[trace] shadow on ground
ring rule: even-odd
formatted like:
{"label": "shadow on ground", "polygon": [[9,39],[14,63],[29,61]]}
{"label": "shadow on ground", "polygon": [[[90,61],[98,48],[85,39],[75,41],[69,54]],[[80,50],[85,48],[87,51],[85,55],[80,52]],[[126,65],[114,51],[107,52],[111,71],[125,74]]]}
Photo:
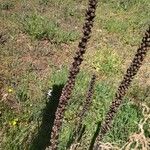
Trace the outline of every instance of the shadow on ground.
{"label": "shadow on ground", "polygon": [[31,144],[30,150],[45,150],[50,144],[51,131],[52,131],[53,124],[55,117],[55,113],[58,105],[60,94],[61,96],[61,92],[64,85],[54,85],[52,91],[51,98],[50,96],[48,103],[47,101],[46,106],[43,110],[42,122],[40,128],[39,126],[39,130],[36,136],[33,140]]}
{"label": "shadow on ground", "polygon": [[102,122],[98,122],[96,131],[95,132],[93,137],[92,138],[89,149],[87,150],[93,150],[96,139],[100,131],[101,123]]}

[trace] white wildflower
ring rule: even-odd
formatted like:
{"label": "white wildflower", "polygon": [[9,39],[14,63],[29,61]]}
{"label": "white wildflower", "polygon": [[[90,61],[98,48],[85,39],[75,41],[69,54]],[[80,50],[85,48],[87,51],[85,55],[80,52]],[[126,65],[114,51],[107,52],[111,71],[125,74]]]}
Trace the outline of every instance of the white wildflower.
{"label": "white wildflower", "polygon": [[51,97],[52,95],[52,89],[49,89],[47,93],[47,98]]}

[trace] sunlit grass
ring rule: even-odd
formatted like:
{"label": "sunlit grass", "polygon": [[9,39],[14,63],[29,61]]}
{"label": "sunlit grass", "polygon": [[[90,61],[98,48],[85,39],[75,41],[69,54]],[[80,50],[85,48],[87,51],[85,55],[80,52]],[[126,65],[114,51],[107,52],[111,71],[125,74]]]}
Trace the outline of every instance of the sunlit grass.
{"label": "sunlit grass", "polygon": [[[66,58],[71,61],[79,38],[80,33],[87,1],[83,0],[80,4],[78,0],[56,0],[8,1],[2,0],[0,3],[0,34],[5,35],[0,38],[0,43],[3,38],[7,41],[0,45],[0,57],[1,61],[0,68],[0,88],[2,92],[0,94],[0,128],[2,129],[0,133],[0,149],[8,150],[27,149],[33,144],[32,141],[38,133],[38,128],[42,121],[42,113],[47,101],[47,91],[55,85],[61,85],[66,82],[68,74],[68,65],[64,61]],[[103,120],[110,104],[114,97],[117,85],[123,72],[122,68],[126,67],[124,62],[132,58],[127,56],[132,56],[136,45],[138,48],[142,33],[150,22],[150,7],[149,0],[134,0],[131,2],[128,0],[121,0],[113,1],[103,0],[99,2],[92,37],[93,37],[87,51],[89,54],[85,59],[86,65],[82,68],[77,80],[75,88],[65,114],[62,130],[59,141],[60,141],[59,148],[63,150],[67,143],[74,126],[74,121],[77,111],[81,110],[85,97],[89,81],[92,75],[91,68],[99,77],[96,82],[95,91],[92,104],[89,111],[83,121],[86,126],[86,135],[82,141],[81,145],[83,149],[87,147],[96,129],[97,123]],[[119,111],[113,123],[113,128],[106,136],[104,142],[115,142],[120,146],[126,142],[130,134],[137,131],[138,122],[142,117],[140,108],[136,103],[146,102],[149,106],[149,97],[145,97],[146,91],[149,87],[145,84],[141,87],[138,83],[134,83],[127,94],[123,105]],[[46,67],[43,69],[34,67],[35,63],[39,58],[41,63],[46,60]],[[144,127],[147,138],[149,136],[148,123]],[[97,47],[91,49],[89,47]],[[106,78],[102,79],[104,75]]]}

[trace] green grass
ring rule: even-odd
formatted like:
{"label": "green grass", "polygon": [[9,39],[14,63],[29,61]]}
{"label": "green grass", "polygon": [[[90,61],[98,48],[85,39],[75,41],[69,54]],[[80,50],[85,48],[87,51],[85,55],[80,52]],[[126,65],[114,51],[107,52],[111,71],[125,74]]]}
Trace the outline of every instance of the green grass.
{"label": "green grass", "polygon": [[[91,139],[97,126],[97,123],[103,119],[114,96],[116,90],[114,85],[111,84],[106,81],[98,81],[96,84],[94,96],[92,104],[90,110],[87,114],[87,116],[83,121],[86,126],[86,135],[82,141],[82,146],[81,146],[83,149],[88,147]],[[119,111],[113,122],[113,127],[111,131],[107,135],[104,140],[106,142],[114,142],[121,146],[122,145],[126,142],[127,142],[128,138],[130,135],[138,130],[138,124],[140,120],[141,118],[142,120],[142,110],[137,106],[131,102],[129,101],[129,97],[127,97],[123,105]],[[69,140],[69,138],[73,131],[74,127],[75,120],[77,112],[81,110],[83,101],[85,100],[85,96],[90,78],[89,74],[82,72],[81,72],[78,77],[76,86],[75,87],[72,97],[66,112],[64,120],[63,127],[60,139],[59,149],[64,149],[64,148]],[[124,134],[121,133],[126,133]]]}
{"label": "green grass", "polygon": [[[28,76],[24,81],[19,85],[19,89],[17,88],[14,93],[17,97],[17,99],[21,104],[22,111],[19,114],[15,113],[13,109],[11,110],[4,105],[2,105],[2,123],[6,125],[1,127],[5,129],[4,140],[2,146],[3,148],[5,144],[5,149],[12,149],[29,148],[27,143],[32,145],[32,141],[30,137],[35,137],[38,130],[36,130],[38,123],[40,124],[42,118],[41,117],[42,110],[45,106],[46,99],[42,99],[45,97],[41,92],[41,89],[38,85],[45,87],[47,89],[55,85],[60,85],[66,82],[67,74],[66,68],[61,71],[55,71],[47,81],[49,81],[47,88],[41,80],[36,83],[35,89],[28,89],[28,84],[30,80],[34,81],[33,75]],[[82,142],[83,149],[88,146],[93,134],[96,129],[96,123],[103,119],[114,96],[114,92],[116,91],[115,86],[111,84],[106,81],[98,81],[96,84],[94,96],[92,104],[90,110],[87,115],[87,116],[83,121],[86,126],[86,136]],[[128,139],[129,135],[137,131],[138,123],[141,118],[142,118],[141,111],[136,105],[129,102],[129,97],[127,97],[123,105],[115,118],[111,132],[105,137],[104,141],[109,142],[115,142],[120,145],[124,144]],[[85,94],[87,90],[88,83],[90,79],[90,75],[82,71],[78,76],[75,88],[73,94],[69,103],[68,108],[65,114],[62,132],[61,132],[59,148],[64,149],[69,139],[69,137],[72,132],[74,125],[74,120],[76,116],[77,110],[81,110],[83,101],[85,100]],[[16,125],[13,125],[13,120],[18,119]],[[31,90],[40,92],[38,95],[37,95]],[[126,134],[121,134],[124,132]]]}
{"label": "green grass", "polygon": [[102,73],[103,75],[110,76],[115,74],[116,75],[120,73],[121,71],[121,60],[116,52],[111,49],[110,50],[106,49],[102,49],[104,50],[97,50],[96,55],[95,53],[92,59],[92,63],[90,59],[89,61],[89,64],[92,64],[92,68],[93,66],[96,70],[97,71]]}
{"label": "green grass", "polygon": [[[8,1],[2,0],[0,3],[0,35],[2,34],[0,41],[6,40],[3,44],[0,44],[0,58],[1,62],[0,67],[0,88],[2,92],[0,92],[0,144],[0,149],[8,150],[35,149],[40,148],[44,140],[39,141],[39,145],[34,145],[33,141],[39,132],[39,128],[43,121],[43,112],[48,107],[47,93],[48,89],[52,88],[57,85],[58,87],[66,82],[68,74],[68,69],[74,53],[76,49],[83,22],[87,1],[85,0],[81,2],[69,0],[38,0],[26,1],[19,0]],[[66,145],[73,130],[75,117],[77,112],[82,109],[82,105],[84,101],[88,85],[93,72],[99,77],[96,82],[95,91],[92,104],[89,111],[83,121],[86,126],[86,134],[81,144],[82,149],[86,149],[97,127],[97,123],[102,121],[113,99],[119,83],[126,68],[133,57],[142,37],[143,33],[150,22],[150,7],[149,0],[134,0],[131,2],[128,0],[103,0],[99,2],[93,31],[92,38],[88,46],[87,53],[85,60],[79,75],[65,114],[62,130],[59,141],[59,149],[63,150]],[[149,97],[146,97],[149,86],[144,80],[149,72],[147,71],[145,63],[143,67],[128,92],[124,102],[113,122],[113,127],[109,133],[104,137],[104,142],[114,142],[121,146],[128,140],[130,134],[138,131],[138,124],[141,118],[143,118],[140,103],[144,102],[150,107]],[[144,127],[146,137],[150,136],[149,129],[149,123],[147,122]],[[40,135],[44,139],[44,133]],[[13,92],[9,92],[11,88]],[[52,112],[49,109],[48,113]],[[149,59],[149,55],[146,57]]]}
{"label": "green grass", "polygon": [[54,21],[50,21],[46,18],[41,17],[43,16],[37,15],[31,15],[27,17],[26,17],[24,21],[23,20],[23,25],[25,32],[29,34],[32,37],[39,40],[41,39],[45,39],[49,40],[53,43],[67,43],[73,41],[74,41],[78,38],[78,34],[74,31],[68,31],[68,32],[63,30],[59,25],[59,24]]}
{"label": "green grass", "polygon": [[[130,135],[138,130],[138,124],[140,120],[142,117],[142,110],[140,110],[138,106],[134,105],[130,102],[126,101],[121,108],[118,113],[113,123],[113,127],[109,134],[106,136],[104,141],[111,142],[115,143],[115,142],[120,145],[126,144],[125,143],[125,141],[127,141]],[[125,134],[122,134],[123,133]]]}
{"label": "green grass", "polygon": [[2,3],[1,1],[0,5],[0,9],[3,10],[9,10],[14,8],[14,4],[13,1],[6,1]]}
{"label": "green grass", "polygon": [[128,27],[128,24],[127,26],[126,22],[119,20],[115,20],[117,19],[110,18],[110,19],[105,22],[104,21],[104,26],[108,32],[117,33],[121,33],[126,31]]}
{"label": "green grass", "polygon": [[150,23],[149,21],[150,13],[148,10],[149,10],[150,6],[147,0],[139,0],[141,1],[135,0],[131,2],[127,0],[123,1],[119,0],[115,1],[113,0],[109,1],[105,0],[101,2],[101,8],[103,8],[102,10],[98,9],[98,13],[101,13],[101,15],[98,15],[98,19],[99,25],[101,28],[106,30],[107,32],[115,34],[115,36],[118,36],[119,34],[119,39],[121,39],[124,43],[129,44],[135,44],[139,42],[139,30],[142,31],[144,31],[146,26]]}

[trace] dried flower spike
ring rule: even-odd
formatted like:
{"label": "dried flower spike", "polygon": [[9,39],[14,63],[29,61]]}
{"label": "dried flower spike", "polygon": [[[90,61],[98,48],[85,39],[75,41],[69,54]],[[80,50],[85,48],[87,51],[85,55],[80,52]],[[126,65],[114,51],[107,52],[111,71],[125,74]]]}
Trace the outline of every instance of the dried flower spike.
{"label": "dried flower spike", "polygon": [[89,109],[92,102],[92,97],[94,92],[94,88],[96,77],[97,76],[93,75],[89,84],[89,86],[86,97],[86,100],[84,101],[82,110],[77,114],[77,119],[75,123],[75,128],[73,132],[72,140],[72,144],[71,142],[70,145],[66,148],[77,146],[81,145],[80,144],[79,142],[82,137],[81,134],[83,135],[82,132],[82,130],[84,127],[82,123],[84,118],[86,115],[86,113]]}
{"label": "dried flower spike", "polygon": [[86,12],[86,18],[85,23],[83,27],[83,36],[80,41],[78,47],[78,51],[77,51],[73,62],[69,72],[69,76],[67,82],[62,91],[62,92],[61,96],[59,100],[59,104],[55,115],[55,119],[51,135],[51,144],[50,149],[52,150],[56,150],[58,146],[58,139],[62,124],[64,113],[67,104],[69,99],[70,99],[71,93],[75,84],[75,79],[78,73],[79,73],[80,67],[81,62],[82,64],[83,59],[83,55],[85,52],[85,48],[86,50],[87,43],[90,37],[92,26],[93,28],[93,20],[94,20],[97,3],[97,0],[89,0],[89,4],[88,8]]}
{"label": "dried flower spike", "polygon": [[86,114],[86,113],[89,109],[90,106],[92,102],[92,97],[94,92],[94,88],[96,76],[94,75],[93,75],[89,85],[89,88],[87,94],[86,99],[84,103],[84,105],[82,111],[78,114],[79,122],[80,123],[81,123]]}
{"label": "dried flower spike", "polygon": [[95,145],[94,150],[101,150],[99,142],[102,141],[102,140],[104,136],[109,130],[111,127],[112,121],[114,117],[118,110],[119,106],[120,106],[127,91],[134,77],[137,73],[140,68],[145,57],[150,47],[150,26],[149,28],[146,32],[144,38],[143,36],[142,42],[136,53],[134,58],[123,79],[122,82],[121,82],[115,97],[115,99],[112,103],[109,110],[101,127],[100,133],[96,140],[96,144]]}

